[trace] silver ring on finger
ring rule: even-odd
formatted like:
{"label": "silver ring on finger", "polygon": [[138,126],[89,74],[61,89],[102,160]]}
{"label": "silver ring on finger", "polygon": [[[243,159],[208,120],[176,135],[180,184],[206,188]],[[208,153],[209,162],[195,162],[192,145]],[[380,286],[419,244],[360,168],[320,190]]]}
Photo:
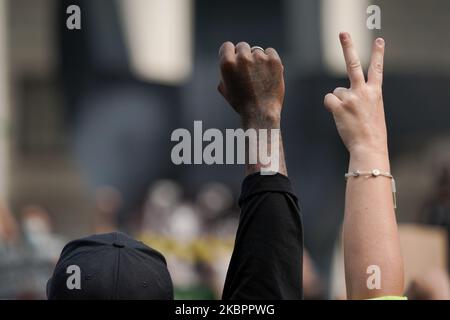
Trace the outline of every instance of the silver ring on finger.
{"label": "silver ring on finger", "polygon": [[251,49],[251,51],[252,53],[257,50],[261,50],[264,54],[265,53],[265,49],[259,46],[253,46]]}

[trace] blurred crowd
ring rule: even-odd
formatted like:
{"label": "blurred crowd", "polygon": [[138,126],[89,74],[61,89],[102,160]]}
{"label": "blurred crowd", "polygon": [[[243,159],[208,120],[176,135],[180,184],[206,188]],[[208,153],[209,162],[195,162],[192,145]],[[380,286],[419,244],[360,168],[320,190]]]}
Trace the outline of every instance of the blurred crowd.
{"label": "blurred crowd", "polygon": [[6,207],[2,204],[0,216],[0,299],[45,299],[45,290],[47,281],[52,272],[56,262],[66,241],[64,237],[54,233],[49,214],[45,208],[37,205],[31,205],[23,209],[19,215],[19,220],[16,219]]}
{"label": "blurred crowd", "polygon": [[[238,222],[238,211],[231,192],[226,186],[220,183],[211,183],[204,186],[193,200],[187,200],[182,189],[176,182],[168,180],[154,182],[149,190],[141,210],[129,224],[127,232],[165,254],[175,285],[175,296],[179,299],[220,299],[223,284],[234,242],[234,238]],[[50,277],[63,246],[70,240],[54,231],[51,216],[43,206],[31,205],[24,208],[18,215],[19,220],[3,205],[0,215],[0,299],[45,299],[46,282]],[[95,211],[91,233],[105,233],[123,229],[118,226],[122,197],[121,193],[111,186],[98,188],[95,198]]]}
{"label": "blurred crowd", "polygon": [[[239,217],[239,211],[231,191],[223,184],[217,182],[204,185],[195,197],[188,197],[182,187],[173,180],[160,180],[153,183],[149,189],[140,211],[128,225],[128,233],[163,253],[167,260],[174,284],[176,299],[220,299],[224,281],[232,251]],[[6,206],[2,205],[0,215],[0,299],[46,299],[46,282],[50,277],[63,246],[70,240],[55,232],[51,217],[47,209],[40,205],[30,205],[23,208],[17,215],[13,215]],[[418,267],[407,274],[407,296],[411,299],[450,299],[450,283],[446,267],[448,256],[448,231],[450,212],[450,171],[445,168],[437,178],[435,186],[423,208],[422,223],[413,225],[399,225],[402,238],[413,237],[416,242],[403,241],[407,272],[413,264]],[[344,278],[342,271],[342,253],[338,239],[334,256],[338,256],[333,266],[332,287],[331,291],[307,250],[305,250],[303,271],[304,293],[306,299],[345,299]],[[106,233],[121,229],[118,219],[122,200],[122,194],[112,186],[97,188],[95,199],[95,211],[91,233]]]}

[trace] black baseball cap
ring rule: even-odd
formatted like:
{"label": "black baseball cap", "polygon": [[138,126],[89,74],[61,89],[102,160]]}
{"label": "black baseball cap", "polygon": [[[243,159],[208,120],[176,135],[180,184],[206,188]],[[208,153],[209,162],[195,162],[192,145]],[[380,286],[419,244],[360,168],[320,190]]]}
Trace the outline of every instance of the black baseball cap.
{"label": "black baseball cap", "polygon": [[166,262],[162,254],[140,242],[122,233],[115,232],[113,233],[95,235],[72,241],[65,246],[57,263],[53,274],[47,284],[47,299],[52,300],[158,300],[173,300],[173,286]]}

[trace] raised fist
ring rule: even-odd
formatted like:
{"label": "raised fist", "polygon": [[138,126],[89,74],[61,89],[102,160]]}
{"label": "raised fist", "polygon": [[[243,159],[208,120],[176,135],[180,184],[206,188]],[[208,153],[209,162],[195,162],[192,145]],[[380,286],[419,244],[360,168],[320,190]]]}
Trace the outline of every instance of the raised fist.
{"label": "raised fist", "polygon": [[283,74],[284,68],[277,52],[271,48],[264,50],[258,47],[250,48],[249,43],[241,42],[235,46],[230,42],[226,42],[221,46],[219,54],[221,75],[221,81],[218,88],[220,92],[231,105],[241,116],[244,121],[279,121],[285,93],[285,88]]}

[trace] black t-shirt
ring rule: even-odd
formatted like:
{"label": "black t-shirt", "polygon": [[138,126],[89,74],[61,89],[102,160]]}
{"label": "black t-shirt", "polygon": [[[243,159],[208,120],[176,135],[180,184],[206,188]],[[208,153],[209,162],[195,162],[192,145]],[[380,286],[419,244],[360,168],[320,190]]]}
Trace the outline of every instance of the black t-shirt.
{"label": "black t-shirt", "polygon": [[263,176],[259,174],[253,174],[245,178],[242,187],[242,192],[239,202],[241,209],[241,215],[234,249],[227,275],[223,295],[223,299],[255,300],[302,299],[302,274],[303,232],[301,218],[297,200],[293,192],[289,179],[283,175]]}

